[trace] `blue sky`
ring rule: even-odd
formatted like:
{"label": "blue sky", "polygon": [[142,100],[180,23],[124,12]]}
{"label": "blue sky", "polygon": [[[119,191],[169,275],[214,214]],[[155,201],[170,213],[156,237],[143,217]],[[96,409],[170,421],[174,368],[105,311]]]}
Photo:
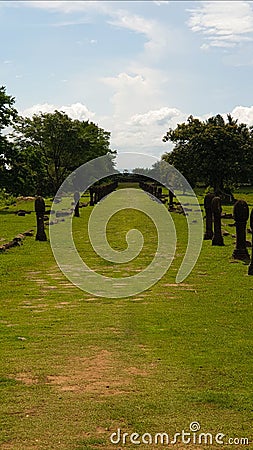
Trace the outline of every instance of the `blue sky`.
{"label": "blue sky", "polygon": [[72,117],[84,120],[89,119],[111,132],[111,148],[120,151],[138,151],[158,156],[168,150],[168,144],[162,143],[162,138],[168,129],[185,120],[190,114],[204,119],[212,115],[230,113],[241,121],[253,126],[253,2],[241,1],[142,1],[36,1],[0,1],[0,37],[1,41],[0,62],[0,85],[7,86],[7,92],[15,97],[18,110],[24,115],[61,109],[65,111]]}

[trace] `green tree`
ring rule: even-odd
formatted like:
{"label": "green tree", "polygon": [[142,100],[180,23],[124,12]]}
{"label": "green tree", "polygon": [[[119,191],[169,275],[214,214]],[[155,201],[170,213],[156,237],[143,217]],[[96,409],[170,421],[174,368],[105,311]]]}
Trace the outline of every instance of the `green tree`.
{"label": "green tree", "polygon": [[86,121],[73,120],[64,113],[56,110],[54,113],[47,113],[33,116],[32,118],[27,118],[19,117],[18,123],[14,127],[15,130],[13,136],[15,145],[8,153],[7,157],[11,178],[19,179],[20,183],[16,183],[16,188],[21,189],[23,176],[27,176],[31,188],[33,186],[42,190],[47,193],[55,193],[68,175],[78,167],[88,161],[97,157],[105,155],[110,152],[109,143],[110,137],[110,133],[100,128],[92,122]]}
{"label": "green tree", "polygon": [[42,190],[44,195],[51,194],[52,190],[48,181],[46,170],[43,164],[42,158],[41,158],[39,153],[32,147],[27,147],[17,143],[14,145],[10,145],[7,150],[6,148],[5,159],[8,169],[6,169],[5,178],[5,183],[6,189],[16,195],[34,195],[38,188]]}
{"label": "green tree", "polygon": [[149,176],[151,171],[151,169],[150,168],[136,167],[138,168],[134,168],[132,171],[133,174],[137,174]]}
{"label": "green tree", "polygon": [[216,192],[223,192],[225,188],[241,181],[247,177],[247,168],[246,159],[250,136],[248,127],[244,124],[239,124],[228,114],[226,122],[221,115],[217,115],[205,121],[201,121],[190,116],[186,123],[178,124],[175,130],[170,129],[162,140],[174,142],[175,146],[171,153],[166,153],[162,158],[174,166],[188,179],[189,183],[193,185],[198,181],[202,181],[213,187]]}
{"label": "green tree", "polygon": [[17,116],[17,112],[13,105],[14,105],[15,101],[14,97],[7,95],[6,91],[6,87],[2,86],[0,88],[0,187],[5,187],[6,171],[6,165],[5,154],[7,149],[9,148],[10,144],[7,138],[7,135],[3,134],[4,129],[9,126],[13,123]]}
{"label": "green tree", "polygon": [[6,94],[6,87],[2,86],[0,88],[0,132],[1,130],[1,133],[3,128],[8,126],[11,125],[12,121],[17,117],[17,112],[16,110],[13,106],[15,102],[15,98],[10,96]]}
{"label": "green tree", "polygon": [[252,186],[253,184],[253,128],[251,125],[250,130],[250,135],[248,143],[246,150],[246,156],[245,167],[246,177]]}

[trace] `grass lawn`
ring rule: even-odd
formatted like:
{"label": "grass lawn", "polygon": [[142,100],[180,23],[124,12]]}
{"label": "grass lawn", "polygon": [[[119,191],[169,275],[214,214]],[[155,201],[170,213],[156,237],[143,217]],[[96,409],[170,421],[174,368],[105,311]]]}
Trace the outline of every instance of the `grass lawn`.
{"label": "grass lawn", "polygon": [[[230,234],[224,238],[225,247],[212,247],[211,241],[205,241],[197,264],[187,279],[179,285],[175,285],[175,276],[183,258],[187,243],[186,217],[172,212],[178,236],[176,256],[167,274],[151,288],[133,297],[117,299],[96,297],[82,291],[70,283],[60,271],[54,259],[49,242],[37,242],[34,237],[27,237],[22,245],[0,254],[1,291],[1,316],[0,381],[1,395],[0,418],[1,422],[0,448],[4,450],[67,450],[155,448],[160,449],[167,445],[132,444],[128,435],[125,443],[112,444],[109,437],[120,428],[123,432],[155,435],[166,431],[172,440],[175,432],[188,431],[191,422],[199,422],[202,433],[224,433],[224,446],[214,442],[212,449],[253,448],[252,425],[253,412],[252,337],[253,277],[247,276],[247,264],[232,260],[235,228],[227,226],[234,220],[223,220],[223,226]],[[129,229],[137,227],[143,233],[145,244],[140,256],[130,263],[117,265],[97,257],[88,241],[87,225],[91,207],[80,209],[81,218],[74,218],[73,232],[76,245],[86,263],[104,275],[115,277],[131,275],[143,269],[154,255],[157,243],[154,224],[139,211],[128,210],[120,212],[111,219],[108,226],[108,240],[114,249],[124,249],[126,245],[124,236]],[[35,227],[36,220],[34,212],[23,217],[13,214],[18,209],[33,210],[33,201],[28,201],[0,210],[0,239],[4,242],[19,233]],[[199,449],[211,447],[203,444],[194,444],[192,431],[190,443],[169,444],[168,448],[183,449]],[[253,190],[248,188],[235,193],[236,198],[243,198],[253,207]],[[249,438],[249,444],[227,445],[229,438]],[[232,206],[225,206],[223,211],[232,212]],[[204,196],[199,192],[200,205]]]}

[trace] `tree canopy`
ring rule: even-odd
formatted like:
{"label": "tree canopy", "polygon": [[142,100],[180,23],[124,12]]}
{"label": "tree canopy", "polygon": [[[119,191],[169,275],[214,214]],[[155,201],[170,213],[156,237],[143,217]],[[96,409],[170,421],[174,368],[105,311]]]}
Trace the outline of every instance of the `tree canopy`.
{"label": "tree canopy", "polygon": [[13,106],[15,102],[15,98],[6,94],[6,87],[2,86],[0,88],[0,132],[5,127],[9,126],[12,122],[13,118],[14,118],[18,115],[16,110]]}
{"label": "tree canopy", "polygon": [[14,131],[12,134],[12,144],[5,153],[5,159],[8,169],[8,179],[14,193],[30,193],[40,189],[45,194],[54,194],[68,175],[74,170],[82,164],[97,157],[105,155],[110,152],[110,133],[102,129],[92,122],[86,121],[73,120],[64,113],[56,110],[54,113],[47,113],[35,115],[31,118],[19,117],[14,125]]}
{"label": "tree canopy", "polygon": [[249,181],[249,176],[252,166],[252,130],[248,128],[246,124],[239,123],[228,114],[226,122],[221,115],[217,115],[205,121],[190,116],[186,123],[178,124],[174,130],[170,129],[163,138],[163,142],[172,141],[175,145],[171,153],[165,153],[162,158],[174,166],[186,177],[190,184],[194,186],[197,181],[201,181],[210,186],[217,192],[221,192],[227,187],[231,187],[233,184],[244,181]]}
{"label": "tree canopy", "polygon": [[5,183],[4,182],[3,177],[4,179],[5,158],[4,156],[9,145],[8,141],[7,136],[2,133],[4,129],[12,124],[17,115],[17,112],[13,105],[14,105],[15,101],[14,97],[7,95],[5,86],[1,86],[0,89],[0,172],[1,184]]}

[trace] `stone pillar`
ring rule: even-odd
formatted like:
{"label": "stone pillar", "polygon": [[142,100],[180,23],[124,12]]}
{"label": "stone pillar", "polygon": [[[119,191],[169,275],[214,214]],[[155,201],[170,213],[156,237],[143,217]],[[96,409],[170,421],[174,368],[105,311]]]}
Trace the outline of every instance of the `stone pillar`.
{"label": "stone pillar", "polygon": [[97,186],[93,188],[94,192],[94,204],[97,204],[99,200],[98,199],[98,187]]}
{"label": "stone pillar", "polygon": [[216,196],[212,199],[212,210],[214,222],[214,232],[212,240],[212,245],[215,246],[224,246],[223,235],[222,237],[221,228],[221,214],[222,210],[220,197]]}
{"label": "stone pillar", "polygon": [[97,203],[103,198],[103,194],[104,188],[102,186],[98,186],[97,191],[98,191],[97,194]]}
{"label": "stone pillar", "polygon": [[89,188],[90,198],[90,206],[94,206],[94,191],[92,187]]}
{"label": "stone pillar", "polygon": [[79,206],[79,193],[77,190],[74,194],[75,207],[74,212],[74,216],[76,217],[80,217]]}
{"label": "stone pillar", "polygon": [[173,201],[174,195],[172,191],[170,189],[169,192],[169,209],[173,209]]}
{"label": "stone pillar", "polygon": [[46,232],[45,234],[44,225],[45,203],[43,198],[41,196],[37,196],[35,200],[35,209],[37,221],[37,227],[36,240],[43,241],[47,241]]}
{"label": "stone pillar", "polygon": [[215,196],[214,194],[210,193],[208,193],[205,197],[204,201],[204,205],[206,217],[206,230],[204,236],[204,240],[212,240],[213,236],[213,222],[212,205],[212,201]]}
{"label": "stone pillar", "polygon": [[248,275],[253,275],[253,208],[250,215],[250,226],[252,233],[252,245],[251,256],[251,260],[248,270]]}
{"label": "stone pillar", "polygon": [[162,197],[162,187],[158,187],[157,190],[157,197],[160,201]]}
{"label": "stone pillar", "polygon": [[233,258],[241,260],[248,260],[250,259],[248,251],[246,247],[246,227],[247,221],[249,217],[249,208],[246,201],[242,200],[238,200],[234,206],[233,212],[234,218],[236,225],[236,247],[233,253]]}

